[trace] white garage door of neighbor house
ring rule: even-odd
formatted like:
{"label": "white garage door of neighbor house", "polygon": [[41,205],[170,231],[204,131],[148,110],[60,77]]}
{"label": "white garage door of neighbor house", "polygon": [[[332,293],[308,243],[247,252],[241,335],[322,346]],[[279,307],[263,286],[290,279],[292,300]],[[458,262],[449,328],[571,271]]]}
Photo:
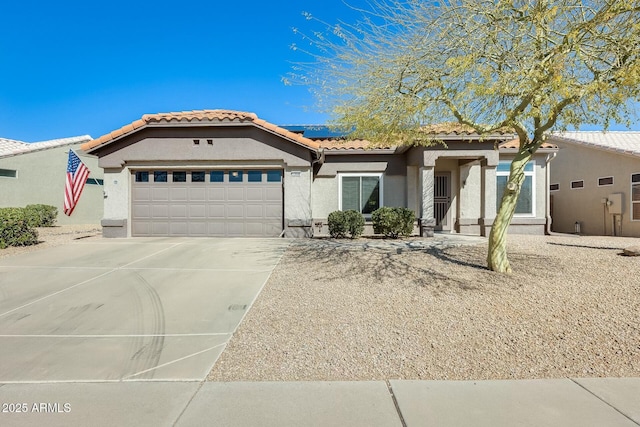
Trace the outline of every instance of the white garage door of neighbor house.
{"label": "white garage door of neighbor house", "polygon": [[139,170],[132,173],[132,236],[154,236],[269,237],[281,235],[283,227],[283,197],[282,170],[239,170]]}

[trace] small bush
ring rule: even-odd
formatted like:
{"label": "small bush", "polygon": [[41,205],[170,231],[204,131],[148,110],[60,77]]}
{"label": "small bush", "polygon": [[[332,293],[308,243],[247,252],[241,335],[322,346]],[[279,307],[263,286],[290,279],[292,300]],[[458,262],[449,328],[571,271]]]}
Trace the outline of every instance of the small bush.
{"label": "small bush", "polygon": [[347,236],[347,234],[352,238],[356,238],[363,234],[364,228],[364,218],[361,213],[354,210],[349,210],[345,211],[335,211],[329,214],[328,218],[329,234],[334,238],[343,238]]}
{"label": "small bush", "polygon": [[372,220],[374,232],[378,234],[382,234],[388,237],[397,238],[400,236],[408,236],[412,234],[415,220],[415,215],[412,210],[405,208],[398,207],[394,208],[390,207],[381,207],[372,213]]}
{"label": "small bush", "polygon": [[38,243],[38,235],[37,230],[30,226],[28,222],[23,208],[0,208],[0,248],[3,249],[9,246],[26,246],[33,245]]}
{"label": "small bush", "polygon": [[58,211],[56,207],[50,205],[38,204],[34,204],[32,205],[28,205],[24,208],[26,219],[31,227],[51,227],[56,223]]}
{"label": "small bush", "polygon": [[329,233],[331,237],[336,238],[344,238],[346,235],[347,228],[345,216],[343,211],[335,211],[330,213],[328,217],[328,221]]}
{"label": "small bush", "polygon": [[352,239],[361,236],[364,230],[364,226],[365,222],[364,217],[361,213],[355,210],[348,210],[344,212],[344,216],[347,230]]}

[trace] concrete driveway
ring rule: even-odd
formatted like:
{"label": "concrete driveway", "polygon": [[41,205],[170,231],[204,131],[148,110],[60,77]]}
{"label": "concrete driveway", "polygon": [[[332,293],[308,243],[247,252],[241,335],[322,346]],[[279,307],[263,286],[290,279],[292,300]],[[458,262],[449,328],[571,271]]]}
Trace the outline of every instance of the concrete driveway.
{"label": "concrete driveway", "polygon": [[203,380],[264,285],[289,243],[283,239],[219,239],[149,238],[145,239],[111,239],[83,241],[0,260],[0,382],[184,380]]}

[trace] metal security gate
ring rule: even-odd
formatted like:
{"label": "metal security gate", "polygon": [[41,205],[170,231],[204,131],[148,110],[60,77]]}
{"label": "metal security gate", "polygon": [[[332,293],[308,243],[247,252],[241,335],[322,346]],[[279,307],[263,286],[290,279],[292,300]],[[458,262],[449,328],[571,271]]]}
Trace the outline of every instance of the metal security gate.
{"label": "metal security gate", "polygon": [[281,234],[283,227],[283,197],[282,170],[239,170],[139,170],[132,173],[132,237],[150,236],[237,237],[274,237]]}
{"label": "metal security gate", "polygon": [[436,230],[450,230],[450,223],[448,216],[451,203],[450,173],[436,173],[434,176],[434,215],[436,222]]}

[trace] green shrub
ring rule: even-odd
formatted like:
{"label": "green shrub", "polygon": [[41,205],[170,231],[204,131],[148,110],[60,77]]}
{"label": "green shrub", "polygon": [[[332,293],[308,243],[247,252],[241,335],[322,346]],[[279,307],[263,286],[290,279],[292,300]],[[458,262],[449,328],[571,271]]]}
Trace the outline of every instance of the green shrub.
{"label": "green shrub", "polygon": [[343,211],[335,211],[330,213],[328,217],[328,221],[329,233],[331,237],[336,238],[344,238],[346,235],[347,228],[345,216]]}
{"label": "green shrub", "polygon": [[361,236],[364,230],[364,218],[362,214],[354,210],[349,210],[345,211],[335,211],[330,213],[328,217],[329,234],[334,238],[343,238],[349,235],[352,239]]}
{"label": "green shrub", "polygon": [[0,248],[4,249],[9,246],[24,246],[33,245],[38,243],[38,235],[37,230],[30,226],[26,218],[25,211],[23,208],[0,208]]}
{"label": "green shrub", "polygon": [[400,236],[408,236],[412,234],[415,220],[415,215],[412,210],[405,208],[398,207],[394,208],[390,207],[381,207],[372,213],[372,220],[374,232],[378,234],[382,234],[388,237],[397,238]]}
{"label": "green shrub", "polygon": [[25,216],[28,222],[31,227],[50,227],[54,225],[56,221],[58,212],[57,208],[51,205],[37,204],[31,204],[33,205],[28,205],[24,208],[25,212]]}
{"label": "green shrub", "polygon": [[355,210],[348,210],[344,212],[344,216],[347,230],[352,239],[361,236],[364,230],[364,226],[365,222],[364,216],[359,212]]}

